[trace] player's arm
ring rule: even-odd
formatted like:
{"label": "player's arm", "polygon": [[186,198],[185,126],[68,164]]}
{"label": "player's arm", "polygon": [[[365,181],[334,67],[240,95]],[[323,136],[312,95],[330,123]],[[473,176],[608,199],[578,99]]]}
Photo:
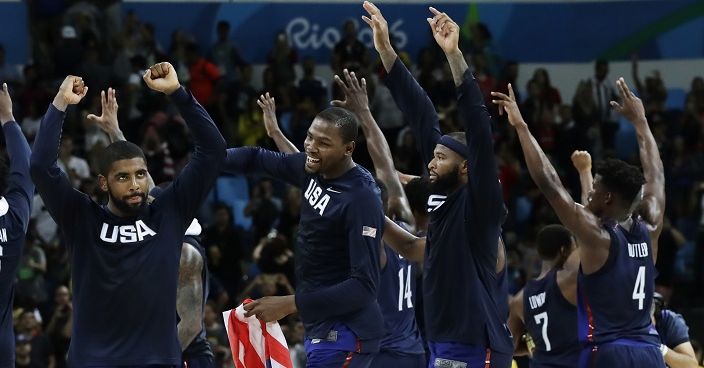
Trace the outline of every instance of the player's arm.
{"label": "player's arm", "polygon": [[118,115],[118,105],[115,93],[117,92],[112,88],[109,88],[107,92],[101,90],[101,115],[99,116],[92,114],[87,115],[88,120],[95,124],[108,135],[111,143],[117,141],[122,141],[126,140],[124,135],[119,126]]}
{"label": "player's arm", "polygon": [[351,193],[353,202],[347,204],[345,219],[349,255],[350,259],[350,277],[337,284],[307,292],[297,291],[295,297],[298,312],[303,320],[318,319],[324,319],[356,312],[376,301],[379,276],[379,251],[384,229],[384,220],[381,202],[377,195],[369,189]]}
{"label": "player's arm", "polygon": [[638,142],[640,159],[646,181],[643,187],[643,197],[639,213],[648,224],[652,241],[653,261],[657,261],[658,239],[663,227],[663,220],[665,208],[665,182],[664,169],[658,148],[645,116],[645,111],[641,100],[630,91],[623,78],[619,78],[616,83],[621,100],[621,105],[612,100],[611,105],[627,119],[634,126]]}
{"label": "player's arm", "polygon": [[385,216],[383,241],[403,257],[412,262],[421,263],[424,261],[426,241],[426,237],[418,237],[410,233],[406,230],[387,217]]}
{"label": "player's arm", "polygon": [[9,212],[13,217],[19,228],[26,232],[28,226],[33,198],[34,188],[29,172],[31,151],[28,143],[26,139],[14,118],[12,111],[12,102],[8,90],[7,84],[3,83],[0,93],[0,122],[4,133],[9,161],[9,176],[7,180],[7,188],[4,196],[9,204]]}
{"label": "player's arm", "polygon": [[509,299],[509,308],[510,312],[508,320],[508,326],[513,337],[514,349],[514,356],[519,356],[530,355],[531,353],[526,344],[523,337],[527,332],[524,322],[523,305],[523,296],[524,291],[523,289]]}
{"label": "player's arm", "polygon": [[180,85],[176,72],[171,64],[164,62],[154,65],[144,73],[143,79],[150,89],[169,95],[178,108],[186,123],[194,140],[195,148],[189,162],[165,192],[173,191],[173,199],[181,213],[185,225],[190,223],[193,217],[207,195],[220,172],[225,159],[226,143],[213,121],[206,111],[195,99],[192,94]]}
{"label": "player's arm", "polygon": [[345,101],[332,101],[332,105],[345,108],[352,111],[359,117],[362,129],[367,141],[367,147],[374,165],[376,177],[386,185],[388,193],[389,211],[394,218],[413,225],[415,221],[409,203],[395,169],[389,145],[381,130],[378,126],[370,110],[368,101],[366,81],[363,77],[360,82],[354,72],[350,73],[345,69],[344,74],[345,81],[336,75],[335,80],[345,94]]}
{"label": "player's arm", "polygon": [[425,92],[398,57],[390,43],[388,24],[378,8],[366,0],[363,6],[370,17],[365,16],[361,18],[372,28],[374,37],[374,45],[381,58],[387,73],[385,84],[389,89],[399,109],[403,112],[404,118],[414,131],[422,157],[425,163],[429,163],[432,159],[435,146],[441,135],[438,116],[432,103]]}
{"label": "player's arm", "polygon": [[71,223],[77,213],[76,205],[82,202],[86,203],[90,200],[86,195],[74,189],[68,177],[57,165],[58,151],[65,112],[68,106],[79,103],[87,93],[87,88],[80,77],[68,76],[62,83],[56,96],[43,117],[36,135],[32,152],[30,158],[30,171],[31,177],[48,210],[57,224],[65,230],[71,228],[62,226]]}
{"label": "player's arm", "polygon": [[285,153],[298,153],[299,151],[291,141],[286,138],[286,137],[279,127],[276,116],[276,109],[275,100],[268,92],[264,95],[261,95],[257,101],[257,103],[262,109],[265,128],[268,136],[273,139],[280,152]]}
{"label": "player's arm", "polygon": [[305,171],[304,167],[307,155],[303,153],[287,154],[270,151],[259,147],[239,147],[227,149],[226,159],[223,171],[230,174],[241,175],[262,175],[284,181],[294,186],[301,187],[305,178]]}
{"label": "player's arm", "polygon": [[202,329],[203,307],[203,294],[202,271],[204,264],[203,260],[199,252],[189,243],[183,242],[181,253],[179,268],[179,279],[177,291],[177,303],[176,307],[178,315],[181,319],[177,326],[179,339],[182,351],[186,349]]}
{"label": "player's arm", "polygon": [[599,221],[592,213],[583,206],[575,202],[562,184],[555,169],[529,130],[519,111],[511,84],[508,85],[509,95],[492,91],[493,101],[500,109],[508,114],[510,124],[516,129],[530,175],[551,206],[555,211],[562,224],[569,229],[578,241],[581,262],[585,273],[589,274],[599,269],[604,264],[608,257],[610,242],[610,237],[607,231],[601,228]]}
{"label": "player's arm", "polygon": [[665,348],[661,347],[661,352],[665,352],[664,359],[667,366],[671,368],[696,368],[700,365],[698,365],[694,351],[690,341],[682,343],[673,348]]}
{"label": "player's arm", "polygon": [[573,165],[578,172],[580,181],[581,197],[581,201],[582,205],[587,206],[589,195],[592,190],[593,186],[592,164],[592,160],[589,152],[576,150],[572,153],[571,158]]}

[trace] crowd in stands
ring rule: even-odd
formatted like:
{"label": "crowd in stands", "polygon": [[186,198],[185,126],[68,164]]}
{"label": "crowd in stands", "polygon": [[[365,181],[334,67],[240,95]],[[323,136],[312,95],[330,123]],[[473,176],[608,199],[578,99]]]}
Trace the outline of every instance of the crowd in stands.
{"label": "crowd in stands", "polygon": [[[413,136],[383,83],[384,72],[374,52],[358,40],[356,22],[342,24],[342,38],[332,51],[328,66],[316,64],[315,60],[292,47],[285,33],[279,33],[272,46],[261,75],[230,40],[232,26],[223,20],[216,25],[217,40],[210,45],[199,44],[184,30],[174,28],[169,45],[157,42],[154,26],[143,21],[119,1],[106,0],[95,2],[56,2],[64,5],[46,8],[28,4],[32,57],[22,65],[7,64],[5,55],[13,52],[0,46],[0,81],[10,84],[16,118],[31,144],[59,82],[68,74],[81,76],[90,88],[84,103],[67,113],[58,162],[76,188],[103,202],[104,194],[96,187],[95,156],[110,140],[86,115],[100,112],[100,90],[117,88],[120,125],[127,139],[143,147],[154,182],[171,181],[188,160],[192,142],[183,120],[165,96],[151,92],[143,85],[142,74],[146,67],[161,60],[173,63],[181,80],[213,117],[230,146],[257,145],[276,150],[265,129],[261,110],[256,103],[257,96],[269,91],[276,99],[277,117],[286,136],[301,150],[307,129],[315,115],[340,94],[331,82],[320,77],[319,70],[329,67],[338,75],[345,67],[367,78],[371,110],[391,146],[397,171],[420,176],[425,170]],[[570,102],[562,97],[570,92],[555,89],[545,68],[531,71],[532,77],[526,86],[517,86],[519,65],[498,55],[488,28],[478,22],[460,44],[474,71],[495,120],[495,147],[508,215],[504,228],[511,292],[516,292],[541,269],[534,243],[536,232],[544,225],[559,221],[527,174],[515,132],[489,102],[491,91],[506,91],[508,82],[518,87],[521,111],[533,134],[559,170],[561,177],[576,198],[580,197],[578,176],[569,158],[573,150],[588,150],[595,159],[616,156],[638,163],[637,150],[623,150],[621,143],[627,133],[608,103],[617,96],[607,60],[596,61],[593,75],[585,75]],[[291,294],[294,289],[294,245],[300,205],[300,191],[269,178],[221,177],[198,217],[205,228],[201,238],[211,275],[209,300],[205,312],[205,324],[219,367],[232,364],[220,311],[238,306],[244,298]],[[665,228],[660,239],[657,286],[673,309],[704,305],[704,270],[700,266],[704,260],[704,78],[692,75],[691,87],[677,107],[669,103],[667,82],[657,73],[642,77],[635,58],[630,80],[644,102],[649,123],[660,148],[666,172],[667,208]],[[37,194],[34,199],[31,224],[17,277],[16,298],[17,363],[23,366],[63,367],[71,333],[71,304],[68,255],[59,231]],[[415,56],[398,50],[402,61],[412,70],[440,114],[443,132],[459,130],[454,83],[443,54],[433,42]],[[302,354],[303,328],[301,322],[291,318],[282,325],[294,354]],[[362,135],[355,150],[355,161],[371,170],[372,166]],[[423,194],[409,192],[412,205]]]}

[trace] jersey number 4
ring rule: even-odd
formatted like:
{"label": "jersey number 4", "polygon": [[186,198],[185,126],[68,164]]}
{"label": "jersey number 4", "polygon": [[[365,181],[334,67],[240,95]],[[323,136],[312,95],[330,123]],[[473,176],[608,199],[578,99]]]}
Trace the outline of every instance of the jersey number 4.
{"label": "jersey number 4", "polygon": [[541,329],[543,341],[544,341],[546,351],[551,351],[551,344],[548,338],[548,333],[547,335],[548,327],[548,317],[547,312],[543,312],[534,316],[536,324],[540,326],[542,321]]}
{"label": "jersey number 4", "polygon": [[643,311],[644,306],[645,292],[644,294],[645,280],[645,274],[646,266],[639,266],[638,272],[634,287],[632,296],[633,300],[638,300],[638,309]]}
{"label": "jersey number 4", "polygon": [[404,268],[400,269],[398,274],[399,278],[399,292],[398,307],[398,311],[402,311],[404,303],[403,302],[405,298],[407,308],[413,308],[412,299],[411,279],[412,275],[412,266],[408,264],[405,280],[405,286],[404,283]]}

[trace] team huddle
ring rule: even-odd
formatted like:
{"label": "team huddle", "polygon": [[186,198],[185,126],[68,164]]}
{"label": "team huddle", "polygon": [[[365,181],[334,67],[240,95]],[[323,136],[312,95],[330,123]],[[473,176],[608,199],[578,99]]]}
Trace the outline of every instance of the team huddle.
{"label": "team huddle", "polygon": [[[195,237],[201,229],[194,217],[221,173],[272,177],[301,189],[302,201],[295,255],[296,290],[294,295],[265,297],[245,305],[246,314],[271,323],[296,312],[304,324],[307,367],[511,367],[513,356],[531,355],[531,367],[664,367],[666,353],[651,319],[657,251],[665,205],[663,165],[641,103],[622,78],[617,81],[620,101],[611,103],[636,129],[642,169],[612,158],[598,165],[592,178],[590,157],[582,151],[572,157],[583,178],[581,205],[572,198],[521,116],[511,84],[507,94],[492,92],[492,101],[516,131],[531,177],[563,223],[542,228],[537,241],[543,271],[515,297],[509,299],[506,250],[501,235],[507,212],[499,180],[492,135],[492,119],[478,84],[459,46],[459,26],[446,14],[432,8],[428,22],[436,42],[447,58],[457,92],[457,106],[464,131],[443,134],[432,102],[392,48],[387,22],[376,6],[365,1],[363,19],[373,30],[375,48],[385,69],[384,82],[415,135],[429,175],[427,179],[398,176],[386,141],[369,109],[365,80],[346,70],[334,79],[346,98],[317,114],[308,130],[302,153],[281,134],[270,134],[281,152],[255,147],[228,148],[210,115],[179,82],[176,71],[168,62],[154,65],[142,76],[149,89],[166,94],[179,109],[196,144],[188,164],[171,183],[152,183],[142,148],[123,139],[117,121],[115,90],[102,93],[102,116],[90,116],[114,141],[100,153],[98,186],[109,197],[106,205],[73,188],[67,175],[56,164],[66,108],[81,102],[88,89],[79,76],[67,76],[44,116],[31,150],[12,115],[12,104],[6,85],[0,93],[0,116],[10,161],[8,184],[0,205],[0,368],[15,366],[12,309],[13,282],[25,237],[35,185],[71,253],[74,327],[67,359],[70,367],[213,367],[211,357],[201,321],[208,281],[203,252]],[[366,138],[375,169],[375,176],[351,159],[360,126]],[[412,210],[403,188],[428,183],[427,211]],[[268,93],[258,99],[269,129],[276,126],[274,99]],[[423,302],[422,322],[415,322],[416,289]],[[416,277],[422,274],[422,285],[416,285]]]}

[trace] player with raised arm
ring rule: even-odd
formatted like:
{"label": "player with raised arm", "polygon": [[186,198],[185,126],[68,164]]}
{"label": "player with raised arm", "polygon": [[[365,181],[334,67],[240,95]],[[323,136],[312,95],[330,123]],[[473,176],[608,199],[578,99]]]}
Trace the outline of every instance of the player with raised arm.
{"label": "player with raised arm", "polygon": [[305,346],[308,357],[308,367],[329,367],[333,366],[368,367],[374,354],[378,352],[380,341],[384,334],[382,315],[376,299],[379,280],[379,252],[383,228],[383,213],[379,189],[371,174],[352,160],[358,128],[357,117],[351,111],[333,106],[319,113],[309,128],[304,145],[305,153],[286,154],[273,152],[257,147],[228,148],[225,169],[229,173],[253,175],[267,175],[303,189],[301,215],[297,241],[296,262],[297,289],[295,295],[261,298],[244,306],[248,316],[255,315],[263,321],[275,321],[297,311],[304,324],[306,335]]}
{"label": "player with raised arm", "polygon": [[[373,359],[371,367],[387,367],[391,366],[416,367],[420,368],[426,365],[425,352],[416,321],[414,308],[415,302],[416,277],[419,272],[419,264],[404,258],[382,241],[380,251],[380,279],[378,301],[383,314],[386,334],[382,340],[379,353]],[[396,219],[401,223],[412,224],[414,223],[409,203],[396,172],[388,143],[370,111],[365,78],[359,80],[354,73],[344,69],[344,81],[337,75],[334,79],[345,97],[344,101],[332,101],[333,105],[351,110],[359,117],[378,180],[385,186],[387,193],[387,204],[385,208],[387,215]]]}
{"label": "player with raised arm", "polygon": [[[204,308],[209,288],[209,279],[205,251],[198,238],[202,229],[197,219],[194,219],[186,231],[182,245],[179,266],[179,276],[176,300],[176,306],[178,317],[178,336],[182,351],[182,358],[189,368],[214,367],[213,354],[209,343],[206,337],[203,319]],[[89,113],[88,118],[106,133],[112,142],[126,140],[119,126],[119,122],[117,117],[118,105],[114,89],[109,88],[107,92],[101,90],[101,100],[102,112],[100,117]],[[152,201],[162,193],[164,184],[155,187],[149,176],[150,199]]]}
{"label": "player with raised arm", "polygon": [[394,99],[417,136],[422,157],[428,164],[433,191],[429,199],[430,222],[426,239],[418,239],[387,220],[386,241],[404,257],[414,261],[424,261],[423,290],[424,294],[426,335],[431,354],[429,366],[477,366],[510,367],[513,346],[506,323],[508,316],[508,296],[504,247],[500,237],[502,225],[506,212],[498,179],[491,129],[491,118],[483,102],[481,91],[458,47],[459,27],[446,14],[431,8],[433,17],[428,19],[434,38],[447,57],[458,92],[458,108],[466,131],[441,135],[438,116],[430,100],[400,60],[391,46],[387,23],[378,8],[368,1],[363,5],[369,15],[362,18],[374,31],[374,43],[387,73],[385,81]]}
{"label": "player with raised arm", "polygon": [[[511,311],[509,322],[514,338],[516,355],[531,354],[530,366],[534,368],[543,367],[560,367],[571,368],[576,367],[581,349],[577,333],[577,292],[576,287],[579,264],[579,256],[575,249],[574,239],[571,233],[561,225],[548,225],[539,232],[536,240],[538,253],[542,261],[542,271],[536,279],[528,281],[524,288],[512,298],[510,307]],[[526,332],[535,344],[535,349],[526,351],[523,345],[526,341]]]}
{"label": "player with raised arm", "polygon": [[26,140],[14,118],[12,110],[12,103],[7,84],[3,83],[0,93],[0,122],[4,134],[9,162],[9,170],[2,162],[0,177],[0,228],[0,368],[6,368],[15,367],[15,338],[13,328],[13,303],[15,275],[20,262],[29,220],[31,204],[34,192],[34,186],[30,178],[29,169],[30,148]]}
{"label": "player with raised arm", "polygon": [[[612,106],[634,125],[638,139],[642,170],[619,160],[609,159],[597,167],[592,190],[586,207],[575,202],[562,184],[554,168],[530,132],[519,111],[511,85],[508,95],[492,91],[495,105],[508,114],[510,124],[516,129],[531,176],[556,212],[562,223],[576,238],[581,263],[578,278],[578,333],[583,346],[579,367],[664,367],[658,335],[652,327],[649,313],[654,290],[655,265],[658,238],[662,228],[665,203],[663,166],[656,143],[648,126],[642,103],[628,88],[622,77],[617,83],[622,103],[611,102]],[[632,214],[641,198],[643,202],[639,209],[640,216]]]}
{"label": "player with raised arm", "polygon": [[182,362],[176,323],[176,298],[182,239],[187,228],[218,175],[225,157],[225,141],[207,113],[179,83],[175,70],[169,63],[158,63],[144,73],[144,81],[151,89],[167,94],[178,107],[194,138],[196,148],[190,162],[160,197],[151,203],[147,202],[148,174],[144,154],[138,146],[124,141],[114,142],[104,149],[99,158],[99,188],[108,194],[108,203],[103,205],[93,202],[90,197],[72,188],[68,178],[56,165],[57,153],[66,108],[81,101],[87,90],[80,77],[70,76],[65,79],[42,121],[36,137],[30,165],[32,177],[50,213],[60,228],[70,253],[74,299],[72,338],[68,354],[69,365],[73,367],[154,366],[180,366]]}

